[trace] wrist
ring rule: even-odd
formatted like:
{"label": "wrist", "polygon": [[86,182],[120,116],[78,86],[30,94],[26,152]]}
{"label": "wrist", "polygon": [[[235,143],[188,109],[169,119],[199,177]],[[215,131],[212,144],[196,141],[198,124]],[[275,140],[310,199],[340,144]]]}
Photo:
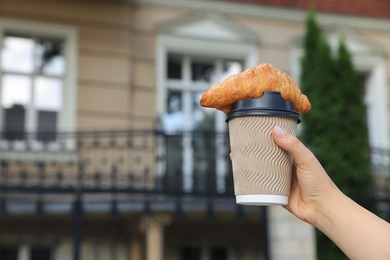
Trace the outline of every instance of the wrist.
{"label": "wrist", "polygon": [[343,206],[347,200],[347,197],[336,187],[332,187],[331,191],[327,193],[326,198],[322,199],[320,203],[317,205],[314,216],[310,224],[323,231],[327,229],[334,224],[333,222],[335,218],[334,218],[340,211],[340,207],[344,207]]}

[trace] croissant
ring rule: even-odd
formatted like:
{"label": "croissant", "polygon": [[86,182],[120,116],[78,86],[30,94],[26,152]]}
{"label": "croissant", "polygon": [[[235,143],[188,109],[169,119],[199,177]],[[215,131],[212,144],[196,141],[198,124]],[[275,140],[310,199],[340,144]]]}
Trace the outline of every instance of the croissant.
{"label": "croissant", "polygon": [[201,106],[215,108],[224,112],[227,114],[231,109],[232,104],[239,100],[250,98],[257,98],[262,96],[264,91],[271,91],[280,92],[284,99],[293,103],[296,111],[299,112],[306,113],[311,110],[311,105],[306,95],[302,94],[297,83],[287,74],[281,71],[269,64],[259,64],[240,73],[231,76],[225,79],[222,83],[212,86],[210,90],[203,94],[200,102]]}

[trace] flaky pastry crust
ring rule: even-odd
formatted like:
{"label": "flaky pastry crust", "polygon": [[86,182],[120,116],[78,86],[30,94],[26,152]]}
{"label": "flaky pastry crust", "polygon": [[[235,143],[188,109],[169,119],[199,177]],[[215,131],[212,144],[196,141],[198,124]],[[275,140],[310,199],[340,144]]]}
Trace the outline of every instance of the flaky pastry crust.
{"label": "flaky pastry crust", "polygon": [[296,111],[299,112],[306,113],[311,110],[311,105],[306,95],[302,94],[297,83],[287,74],[275,68],[270,64],[259,64],[240,73],[231,76],[225,79],[222,83],[212,86],[211,89],[204,93],[200,101],[200,104],[205,107],[215,108],[224,112],[227,114],[231,109],[232,104],[239,100],[250,98],[257,98],[262,96],[264,91],[271,91],[280,92],[284,99],[293,103]]}

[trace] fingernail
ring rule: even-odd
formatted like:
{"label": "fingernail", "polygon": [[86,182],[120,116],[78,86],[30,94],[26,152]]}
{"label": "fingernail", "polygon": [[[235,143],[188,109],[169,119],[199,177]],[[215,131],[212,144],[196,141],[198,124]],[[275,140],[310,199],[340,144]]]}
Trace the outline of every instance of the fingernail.
{"label": "fingernail", "polygon": [[281,127],[277,126],[275,126],[274,129],[275,133],[278,138],[283,138],[285,136],[285,132]]}

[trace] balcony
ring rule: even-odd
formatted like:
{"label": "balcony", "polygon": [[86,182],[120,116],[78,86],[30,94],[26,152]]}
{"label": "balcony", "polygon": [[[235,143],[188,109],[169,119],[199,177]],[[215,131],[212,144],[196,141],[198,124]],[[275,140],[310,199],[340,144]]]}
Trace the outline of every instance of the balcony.
{"label": "balcony", "polygon": [[11,204],[37,202],[36,210],[43,210],[42,205],[57,207],[62,203],[72,202],[75,196],[96,203],[110,202],[114,201],[117,206],[121,201],[142,202],[144,207],[149,207],[148,202],[163,201],[169,203],[188,200],[220,199],[234,203],[232,174],[230,166],[227,133],[193,132],[174,134],[168,134],[158,131],[97,131],[95,132],[63,133],[48,133],[47,137],[33,134],[16,135],[12,138],[0,141],[0,199],[3,212],[12,211]]}
{"label": "balcony", "polygon": [[[136,199],[146,201],[153,201],[161,199],[174,201],[186,199],[208,198],[233,200],[234,196],[231,166],[229,158],[229,146],[227,133],[197,132],[183,132],[175,134],[168,134],[161,131],[132,131],[103,131],[68,133],[49,133],[45,136],[32,134],[17,134],[12,138],[0,140],[0,200],[3,206],[6,196],[8,201],[15,197],[29,199],[36,197],[41,198],[62,195],[109,195],[117,200],[124,196],[128,200]],[[376,199],[388,201],[390,192],[389,168],[390,164],[390,151],[381,149],[371,149],[372,168],[376,186]]]}

